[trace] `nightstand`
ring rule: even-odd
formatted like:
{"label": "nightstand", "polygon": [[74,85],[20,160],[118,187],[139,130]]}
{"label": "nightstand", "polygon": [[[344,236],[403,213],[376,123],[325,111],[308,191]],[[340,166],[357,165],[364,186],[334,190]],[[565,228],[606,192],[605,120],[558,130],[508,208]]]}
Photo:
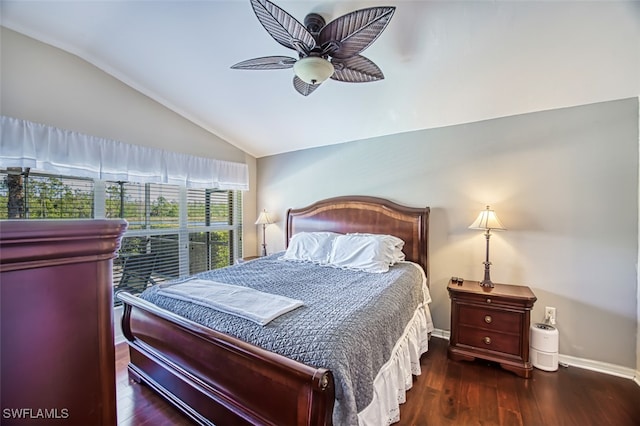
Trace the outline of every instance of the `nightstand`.
{"label": "nightstand", "polygon": [[481,287],[478,281],[465,281],[461,284],[450,281],[447,289],[451,300],[451,333],[448,355],[451,360],[473,360],[478,358],[499,363],[501,367],[525,378],[531,377],[532,369],[529,354],[529,340],[530,312],[537,298],[529,287],[495,283],[493,288]]}

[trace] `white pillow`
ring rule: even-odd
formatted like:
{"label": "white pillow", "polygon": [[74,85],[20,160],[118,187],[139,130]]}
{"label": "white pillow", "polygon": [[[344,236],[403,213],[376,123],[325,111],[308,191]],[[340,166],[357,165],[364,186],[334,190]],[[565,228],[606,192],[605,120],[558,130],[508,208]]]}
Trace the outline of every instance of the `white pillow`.
{"label": "white pillow", "polygon": [[392,265],[398,262],[405,260],[405,255],[402,250],[405,243],[402,239],[392,235],[384,234],[358,233],[350,233],[346,235],[366,236],[367,237],[376,238],[382,241],[382,243],[389,245],[390,249],[392,252],[392,259],[390,265]]}
{"label": "white pillow", "polygon": [[329,259],[329,264],[336,267],[360,270],[375,273],[383,273],[388,271],[393,259],[393,246],[383,239],[376,236],[350,234],[352,235],[341,235],[335,238]]}
{"label": "white pillow", "polygon": [[286,260],[307,261],[322,264],[328,263],[333,241],[337,237],[342,234],[330,232],[301,232],[292,236],[287,249],[281,259]]}

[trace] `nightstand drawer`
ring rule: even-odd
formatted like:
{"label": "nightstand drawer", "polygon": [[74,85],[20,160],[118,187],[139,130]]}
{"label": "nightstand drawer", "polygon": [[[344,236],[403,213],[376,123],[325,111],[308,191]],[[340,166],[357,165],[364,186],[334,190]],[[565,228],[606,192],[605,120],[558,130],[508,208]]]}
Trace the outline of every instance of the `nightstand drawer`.
{"label": "nightstand drawer", "polygon": [[458,311],[458,321],[462,325],[516,334],[522,329],[522,314],[515,312],[510,312],[502,310],[485,308],[476,306],[469,306],[460,304]]}
{"label": "nightstand drawer", "polygon": [[520,335],[512,335],[499,333],[460,325],[459,330],[458,341],[460,344],[467,345],[480,349],[484,349],[517,356],[521,356]]}

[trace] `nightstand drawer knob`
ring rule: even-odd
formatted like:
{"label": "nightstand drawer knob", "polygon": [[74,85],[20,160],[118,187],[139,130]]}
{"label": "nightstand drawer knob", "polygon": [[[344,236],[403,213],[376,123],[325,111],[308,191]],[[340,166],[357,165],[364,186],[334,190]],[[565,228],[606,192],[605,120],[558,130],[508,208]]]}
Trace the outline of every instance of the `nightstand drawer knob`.
{"label": "nightstand drawer knob", "polygon": [[492,321],[492,317],[490,315],[486,315],[484,318],[484,321],[488,324],[490,324]]}
{"label": "nightstand drawer knob", "polygon": [[490,304],[491,303],[491,299],[489,298],[487,298],[486,301],[486,303]]}
{"label": "nightstand drawer knob", "polygon": [[491,338],[487,336],[483,338],[483,342],[487,345],[490,345],[491,343]]}

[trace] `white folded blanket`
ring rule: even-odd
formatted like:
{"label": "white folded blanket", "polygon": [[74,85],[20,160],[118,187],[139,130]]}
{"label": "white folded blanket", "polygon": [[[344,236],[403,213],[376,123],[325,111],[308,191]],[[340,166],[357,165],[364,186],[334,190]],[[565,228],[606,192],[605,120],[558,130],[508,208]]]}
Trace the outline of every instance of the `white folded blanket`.
{"label": "white folded blanket", "polygon": [[278,295],[263,292],[250,288],[201,279],[192,279],[184,282],[162,288],[157,292],[164,296],[198,304],[223,312],[241,317],[252,321],[263,326],[281,315],[304,305],[302,301]]}

